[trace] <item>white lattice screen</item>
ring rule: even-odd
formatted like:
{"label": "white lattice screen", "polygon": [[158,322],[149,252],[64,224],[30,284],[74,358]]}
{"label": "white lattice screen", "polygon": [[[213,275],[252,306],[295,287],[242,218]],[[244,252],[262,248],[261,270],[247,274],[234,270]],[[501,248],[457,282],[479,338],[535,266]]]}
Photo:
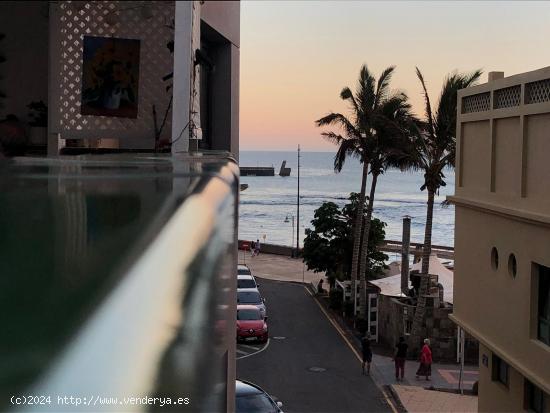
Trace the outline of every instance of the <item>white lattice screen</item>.
{"label": "white lattice screen", "polygon": [[470,113],[477,112],[486,111],[490,109],[490,92],[485,92],[487,93],[482,93],[474,95],[464,97],[462,101],[462,113]]}
{"label": "white lattice screen", "polygon": [[[173,70],[173,58],[166,45],[173,37],[172,25],[174,17],[174,1],[110,1],[70,2],[58,2],[51,17],[50,24],[57,25],[51,46],[52,55],[55,60],[51,67],[53,72],[54,116],[53,132],[60,133],[62,138],[119,138],[122,145],[129,147],[154,147],[154,125],[152,106],[156,106],[158,123],[161,123],[172,93],[166,91],[166,84],[161,78]],[[133,39],[140,39],[140,62],[139,73],[138,114],[137,119],[97,116],[84,116],[80,114],[81,99],[83,40],[84,35]],[[171,112],[163,131],[162,137],[170,136]]]}

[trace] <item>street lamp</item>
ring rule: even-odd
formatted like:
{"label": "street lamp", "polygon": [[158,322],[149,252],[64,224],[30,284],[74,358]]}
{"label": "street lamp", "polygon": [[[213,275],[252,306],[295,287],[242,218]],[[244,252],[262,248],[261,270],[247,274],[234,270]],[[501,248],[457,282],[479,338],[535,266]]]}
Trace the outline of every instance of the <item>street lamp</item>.
{"label": "street lamp", "polygon": [[292,223],[292,231],[291,246],[293,249],[294,245],[294,215],[290,214],[287,214],[284,221],[286,223],[290,222],[289,221],[289,215],[290,215]]}

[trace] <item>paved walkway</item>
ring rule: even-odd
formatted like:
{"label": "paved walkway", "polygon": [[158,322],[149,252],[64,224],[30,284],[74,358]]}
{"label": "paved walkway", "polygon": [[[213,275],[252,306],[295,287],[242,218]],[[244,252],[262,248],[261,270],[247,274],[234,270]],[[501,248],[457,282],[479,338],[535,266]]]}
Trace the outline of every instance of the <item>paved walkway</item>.
{"label": "paved walkway", "polygon": [[309,284],[313,282],[317,283],[321,278],[325,278],[323,273],[316,273],[309,271],[301,259],[297,259],[286,256],[276,255],[262,253],[252,258],[250,252],[239,250],[238,260],[239,264],[244,264],[248,265],[254,275],[263,278],[280,281],[304,282]]}
{"label": "paved walkway", "polygon": [[434,391],[421,388],[415,386],[393,385],[392,389],[395,395],[396,395],[407,412],[412,413],[437,412],[464,412],[473,413],[478,411],[478,401],[477,397],[473,396],[456,394],[438,391]]}
{"label": "paved walkway", "polygon": [[[432,364],[432,376],[430,382],[423,379],[417,380],[415,374],[418,363],[414,361],[407,361],[405,368],[405,378],[403,382],[395,382],[394,363],[390,357],[374,354],[371,370],[372,378],[380,385],[390,385],[408,412],[425,412],[438,411],[461,412],[472,412],[477,411],[477,397],[438,391],[428,390],[429,387],[449,389],[458,389],[459,366],[455,364]],[[301,260],[283,256],[264,254],[254,257],[250,257],[250,252],[245,254],[239,250],[239,263],[246,263],[251,269],[254,275],[259,277],[273,280],[312,283],[316,285],[319,279],[324,278],[323,274],[308,271]],[[463,381],[465,389],[471,389],[473,384],[478,378],[478,366],[466,366]]]}

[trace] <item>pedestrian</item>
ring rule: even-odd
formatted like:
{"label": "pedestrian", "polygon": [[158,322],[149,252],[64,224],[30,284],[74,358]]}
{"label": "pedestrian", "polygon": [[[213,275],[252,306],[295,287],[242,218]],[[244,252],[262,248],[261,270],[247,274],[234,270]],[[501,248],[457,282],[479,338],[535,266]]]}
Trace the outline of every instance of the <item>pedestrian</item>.
{"label": "pedestrian", "polygon": [[424,344],[421,351],[420,365],[416,373],[416,378],[419,379],[419,376],[425,376],[426,380],[430,380],[431,372],[432,356],[432,352],[430,348],[430,339],[424,339]]}
{"label": "pedestrian", "polygon": [[250,250],[251,256],[254,256],[255,244],[255,242],[253,241],[251,241],[250,246]]}
{"label": "pedestrian", "polygon": [[362,374],[365,375],[365,363],[367,367],[367,375],[370,375],[370,368],[372,360],[372,351],[370,345],[371,345],[370,338],[370,332],[366,331],[364,336],[361,340],[362,348]]}
{"label": "pedestrian", "polygon": [[401,336],[396,346],[396,350],[394,355],[395,371],[395,375],[396,381],[403,381],[404,377],[404,370],[405,362],[407,354],[408,345],[407,345],[403,336]]}
{"label": "pedestrian", "polygon": [[253,256],[258,256],[260,252],[260,242],[258,238],[254,245],[255,247]]}
{"label": "pedestrian", "polygon": [[323,279],[321,278],[317,286],[317,290],[318,294],[323,294],[325,291],[323,287]]}

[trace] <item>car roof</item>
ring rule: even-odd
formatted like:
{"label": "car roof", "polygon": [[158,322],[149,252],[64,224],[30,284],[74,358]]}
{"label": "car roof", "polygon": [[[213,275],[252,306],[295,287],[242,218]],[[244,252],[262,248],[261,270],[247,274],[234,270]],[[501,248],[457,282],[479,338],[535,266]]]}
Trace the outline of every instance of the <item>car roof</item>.
{"label": "car roof", "polygon": [[250,269],[247,265],[239,264],[238,265],[238,269],[245,269],[250,270]]}
{"label": "car roof", "polygon": [[238,274],[238,279],[250,279],[254,280],[254,277],[250,274]]}
{"label": "car roof", "polygon": [[237,311],[242,310],[249,310],[260,311],[257,306],[250,304],[238,304],[237,307]]}
{"label": "car roof", "polygon": [[239,288],[238,287],[237,292],[257,292],[259,295],[259,291],[258,288]]}
{"label": "car roof", "polygon": [[255,394],[261,394],[266,393],[260,387],[250,382],[242,380],[236,380],[236,395],[237,397]]}

